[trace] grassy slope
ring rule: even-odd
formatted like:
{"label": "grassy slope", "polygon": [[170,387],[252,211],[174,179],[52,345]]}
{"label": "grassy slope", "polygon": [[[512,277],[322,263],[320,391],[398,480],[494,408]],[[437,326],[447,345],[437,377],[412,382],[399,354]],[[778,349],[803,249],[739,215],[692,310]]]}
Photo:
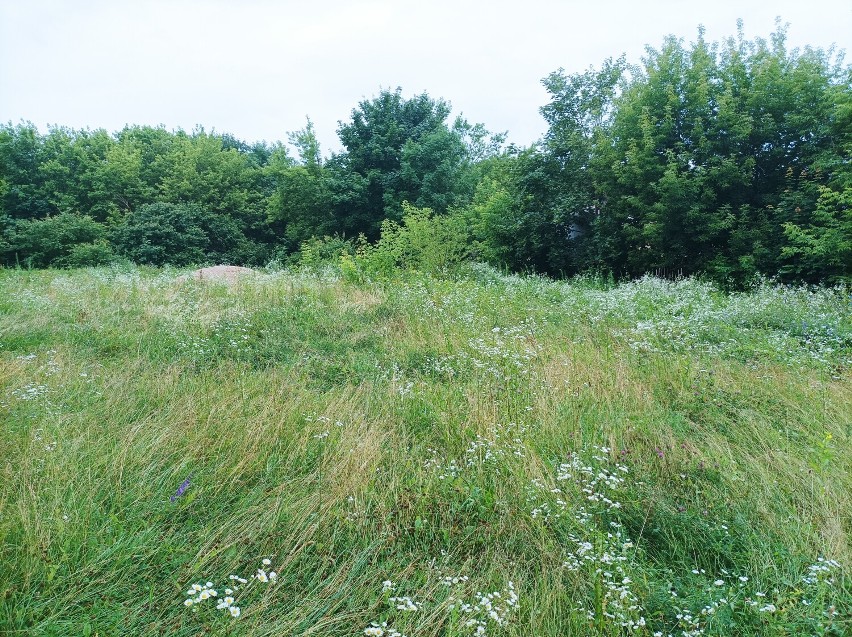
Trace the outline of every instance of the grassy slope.
{"label": "grassy slope", "polygon": [[[606,290],[584,281],[560,283],[498,275],[482,268],[453,283],[415,277],[382,286],[352,284],[330,277],[278,273],[238,287],[175,281],[172,272],[0,272],[0,632],[40,635],[282,635],[356,635],[375,621],[411,636],[474,634],[479,619],[489,635],[585,635],[648,634],[845,634],[852,609],[852,451],[852,313],[848,293],[768,288],[728,298],[693,280],[672,284],[651,279]],[[231,573],[250,580],[236,595],[242,616],[234,620],[210,601],[184,608],[189,585],[212,581],[222,598]],[[420,610],[399,611],[390,596],[409,596]],[[275,584],[250,578],[259,566],[279,574]],[[191,485],[174,503],[169,498],[189,474]],[[501,592],[477,605],[477,593]],[[510,603],[512,582],[520,604]]]}

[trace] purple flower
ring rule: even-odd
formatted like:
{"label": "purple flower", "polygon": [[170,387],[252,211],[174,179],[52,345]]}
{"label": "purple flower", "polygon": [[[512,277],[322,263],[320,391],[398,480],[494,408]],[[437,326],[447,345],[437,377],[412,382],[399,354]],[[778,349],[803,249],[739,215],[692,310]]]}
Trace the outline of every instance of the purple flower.
{"label": "purple flower", "polygon": [[170,502],[175,502],[178,498],[182,496],[189,487],[191,483],[190,481],[191,473],[180,485],[174,494],[170,498]]}
{"label": "purple flower", "polygon": [[659,448],[655,448],[655,451],[658,456],[658,457],[663,458],[664,456],[664,452]]}

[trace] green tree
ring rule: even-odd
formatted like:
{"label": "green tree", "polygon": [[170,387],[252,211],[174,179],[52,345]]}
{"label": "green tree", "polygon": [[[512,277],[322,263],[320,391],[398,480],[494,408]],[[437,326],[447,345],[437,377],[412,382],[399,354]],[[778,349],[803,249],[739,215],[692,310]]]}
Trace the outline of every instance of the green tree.
{"label": "green tree", "polygon": [[[363,232],[372,238],[376,238],[383,218],[400,220],[403,201],[417,202],[434,206],[436,212],[442,213],[453,203],[456,185],[454,172],[464,159],[464,147],[458,135],[449,130],[446,123],[451,107],[442,100],[433,100],[425,93],[406,100],[402,96],[400,88],[393,91],[383,90],[375,99],[362,101],[352,112],[351,122],[339,124],[338,134],[346,152],[338,158],[335,166],[358,176],[360,182],[353,190],[335,193],[338,205],[335,216],[343,222],[349,232]],[[335,186],[349,186],[348,180],[335,179]]]}
{"label": "green tree", "polygon": [[741,25],[738,36],[720,45],[705,43],[702,29],[691,47],[670,36],[659,50],[649,48],[641,68],[633,69],[629,83],[613,103],[615,109],[611,129],[594,145],[594,180],[603,205],[594,226],[595,244],[601,261],[617,272],[634,276],[659,269],[687,274],[703,272],[741,284],[757,273],[773,275],[793,271],[782,267],[790,234],[783,231],[791,208],[782,203],[797,198],[788,191],[796,177],[838,156],[836,93],[850,90],[832,53],[816,50],[786,51],[784,29],[779,27],[769,40],[745,41]]}
{"label": "green tree", "polygon": [[840,191],[836,191],[824,185],[818,187],[819,195],[813,211],[810,215],[806,225],[798,225],[792,222],[785,222],[783,227],[788,243],[782,250],[782,256],[790,259],[782,271],[797,278],[815,283],[822,282],[833,283],[841,281],[852,281],[852,188],[847,187]]}
{"label": "green tree", "polygon": [[0,127],[0,180],[4,186],[0,190],[0,213],[5,214],[14,219],[42,218],[51,213],[52,209],[43,175],[39,171],[39,167],[44,160],[44,139],[34,124],[28,122],[15,125],[9,124]]}
{"label": "green tree", "polygon": [[268,216],[271,222],[284,225],[279,240],[287,252],[293,253],[305,242],[312,238],[334,234],[335,228],[328,174],[328,170],[324,167],[321,149],[312,121],[308,118],[305,128],[288,134],[289,141],[296,149],[299,156],[298,164],[283,151],[276,155],[267,167],[266,172],[273,179],[274,189],[268,200],[267,206]]}

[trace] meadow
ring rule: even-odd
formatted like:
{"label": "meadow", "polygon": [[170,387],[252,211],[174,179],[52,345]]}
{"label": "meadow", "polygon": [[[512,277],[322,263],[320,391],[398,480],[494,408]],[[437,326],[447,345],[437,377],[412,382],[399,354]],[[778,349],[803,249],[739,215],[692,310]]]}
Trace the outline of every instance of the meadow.
{"label": "meadow", "polygon": [[179,279],[180,270],[124,267],[61,271],[0,270],[0,635],[84,635],[551,636],[852,635],[852,300],[848,289],[791,287],[766,282],[747,292],[726,294],[705,281],[645,278],[620,285],[583,277],[565,281],[502,274],[485,266],[469,266],[452,278],[403,273],[375,282],[333,269],[266,272],[233,285]]}

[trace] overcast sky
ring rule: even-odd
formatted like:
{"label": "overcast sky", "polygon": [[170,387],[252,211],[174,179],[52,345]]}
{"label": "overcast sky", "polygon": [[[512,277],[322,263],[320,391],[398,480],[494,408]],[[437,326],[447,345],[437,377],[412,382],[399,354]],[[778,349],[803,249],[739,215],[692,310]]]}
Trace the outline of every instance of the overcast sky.
{"label": "overcast sky", "polygon": [[48,124],[117,131],[127,124],[149,124],[190,130],[197,124],[247,140],[286,140],[286,133],[303,127],[308,114],[314,122],[325,152],[339,148],[335,130],[362,98],[375,96],[381,88],[402,87],[405,96],[422,92],[451,101],[454,111],[495,131],[509,130],[509,141],[528,146],[546,130],[537,109],[548,101],[540,79],[560,67],[575,72],[625,52],[632,63],[640,61],[645,45],[658,46],[669,33],[693,42],[699,24],[706,26],[709,41],[735,35],[737,18],[743,18],[747,38],[768,37],[777,15],[789,25],[789,46],[837,46],[852,52],[852,2],[848,0],[697,1],[693,0],[515,0],[511,1],[423,0],[310,1],[270,0],[68,0],[0,0],[0,122],[31,120],[45,131]]}

